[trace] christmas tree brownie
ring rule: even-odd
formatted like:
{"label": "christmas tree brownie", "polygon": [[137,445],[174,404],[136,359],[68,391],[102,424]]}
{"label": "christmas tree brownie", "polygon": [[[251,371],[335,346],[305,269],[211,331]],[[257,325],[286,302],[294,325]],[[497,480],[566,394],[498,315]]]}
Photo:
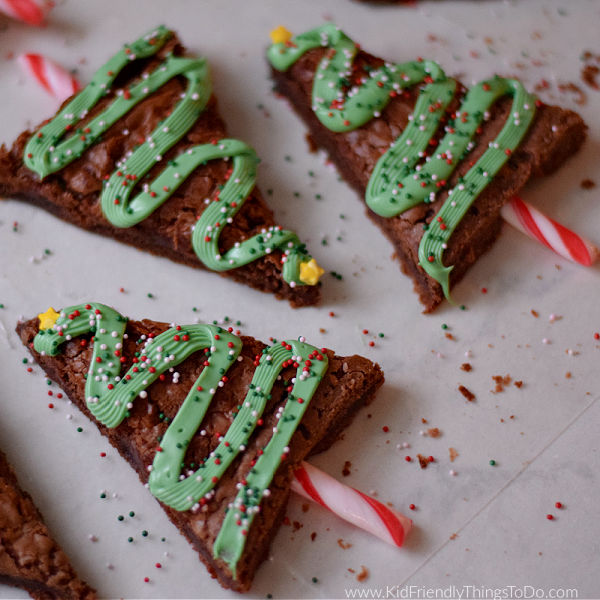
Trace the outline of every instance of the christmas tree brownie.
{"label": "christmas tree brownie", "polygon": [[326,150],[346,181],[365,199],[369,216],[391,241],[404,272],[410,276],[426,312],[434,310],[480,255],[492,245],[501,230],[501,207],[518,193],[531,177],[552,173],[583,144],[587,127],[577,113],[540,102],[515,79],[496,77],[478,83],[469,90],[445,74],[436,62],[421,59],[394,65],[368,53],[331,23],[293,37],[283,26],[274,30],[268,54],[276,90],[287,98],[308,127],[313,144]]}
{"label": "christmas tree brownie", "polygon": [[208,269],[288,300],[294,306],[315,305],[320,299],[318,280],[323,272],[294,232],[280,228],[255,184],[258,159],[253,149],[239,140],[228,138],[212,92],[206,59],[187,56],[175,33],[160,27],[125,47],[97,71],[88,86],[65,102],[56,115],[33,132],[25,130],[10,148],[0,147],[0,195],[34,203],[68,222],[184,264]]}
{"label": "christmas tree brownie", "polygon": [[49,377],[58,383],[74,403],[92,420],[137,472],[139,476],[222,585],[238,591],[247,590],[260,563],[266,558],[269,546],[284,515],[294,469],[309,455],[322,450],[333,443],[361,406],[370,403],[384,379],[379,366],[360,356],[339,357],[329,350],[310,346],[304,339],[275,341],[268,347],[253,338],[239,335],[216,325],[170,325],[147,320],[132,321],[103,304],[89,303],[40,314],[38,318],[19,324],[16,332]]}

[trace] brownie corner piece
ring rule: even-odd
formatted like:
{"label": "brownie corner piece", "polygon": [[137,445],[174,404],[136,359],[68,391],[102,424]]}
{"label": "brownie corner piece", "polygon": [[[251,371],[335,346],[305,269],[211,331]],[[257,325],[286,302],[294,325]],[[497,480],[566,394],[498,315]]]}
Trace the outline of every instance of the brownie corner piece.
{"label": "brownie corner piece", "polygon": [[493,77],[467,89],[457,81],[445,75],[440,66],[424,59],[395,65],[364,51],[338,28],[328,24],[273,44],[267,54],[276,91],[287,99],[308,128],[313,145],[325,149],[343,177],[364,199],[368,214],[390,240],[404,273],[411,277],[425,313],[433,311],[484,252],[492,246],[501,231],[501,209],[533,177],[551,174],[579,149],[586,137],[586,125],[576,112],[541,103],[515,79]]}
{"label": "brownie corner piece", "polygon": [[42,600],[56,599],[73,600],[93,600],[97,597],[95,591],[78,577],[65,554],[51,535],[30,495],[20,487],[18,480],[4,453],[0,449],[0,583],[22,588],[33,597]]}
{"label": "brownie corner piece", "polygon": [[64,102],[55,115],[32,131],[23,131],[10,148],[0,147],[0,196],[27,201],[74,225],[186,265],[208,270],[290,302],[293,308],[319,304],[321,293],[318,282],[322,271],[296,234],[280,226],[255,183],[259,159],[253,149],[242,141],[229,138],[213,92],[205,58],[189,56],[175,33],[161,26],[114,54],[84,89]]}
{"label": "brownie corner piece", "polygon": [[[371,402],[385,379],[379,365],[361,356],[338,356],[331,350],[313,347],[302,339],[273,342],[270,347],[249,336],[237,336],[217,326],[201,324],[173,326],[149,320],[130,321],[108,306],[91,303],[48,312],[16,326],[19,336],[50,379],[55,380],[75,405],[90,418],[135,470],[206,565],[223,586],[238,591],[248,590],[257,569],[266,557],[273,538],[285,514],[294,468],[309,456],[331,446],[361,407]],[[116,350],[120,362],[111,364]]]}

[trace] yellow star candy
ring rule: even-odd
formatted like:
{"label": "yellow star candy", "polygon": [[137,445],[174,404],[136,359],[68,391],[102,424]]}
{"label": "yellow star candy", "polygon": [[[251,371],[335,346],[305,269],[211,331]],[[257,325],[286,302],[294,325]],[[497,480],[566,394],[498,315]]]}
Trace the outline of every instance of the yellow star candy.
{"label": "yellow star candy", "polygon": [[43,313],[38,314],[38,318],[40,322],[39,329],[42,330],[50,329],[53,327],[60,315],[59,313],[55,311],[52,307],[49,307],[47,311]]}
{"label": "yellow star candy", "polygon": [[274,44],[280,43],[284,43],[290,40],[293,34],[283,26],[281,25],[274,29],[270,33],[270,38]]}
{"label": "yellow star candy", "polygon": [[324,270],[319,266],[315,259],[311,259],[310,261],[300,263],[300,272],[299,279],[304,283],[308,285],[316,285],[323,274]]}

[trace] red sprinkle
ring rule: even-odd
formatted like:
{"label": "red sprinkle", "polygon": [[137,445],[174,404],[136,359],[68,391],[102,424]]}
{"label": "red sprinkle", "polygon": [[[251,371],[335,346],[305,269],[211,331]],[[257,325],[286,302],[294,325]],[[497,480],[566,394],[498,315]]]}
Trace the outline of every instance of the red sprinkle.
{"label": "red sprinkle", "polygon": [[412,510],[416,510],[416,508],[415,504],[410,503],[412,504],[409,505],[409,509]]}
{"label": "red sprinkle", "polygon": [[101,452],[100,455],[100,457],[104,457],[102,458],[106,457],[106,452]]}
{"label": "red sprinkle", "polygon": [[551,514],[547,514],[546,517],[549,520],[553,520],[554,518],[555,517]]}
{"label": "red sprinkle", "polygon": [[559,509],[563,508],[563,506],[561,502],[556,502],[555,505],[556,508]]}
{"label": "red sprinkle", "polygon": [[383,426],[382,428],[383,432],[387,432],[385,433],[389,432],[389,427],[387,426]]}
{"label": "red sprinkle", "polygon": [[49,403],[48,406],[49,409],[53,409],[54,408],[54,404],[53,403]]}
{"label": "red sprinkle", "polygon": [[486,294],[488,290],[486,290],[488,289],[484,287],[482,288],[481,289],[481,293]]}
{"label": "red sprinkle", "polygon": [[407,455],[406,457],[405,455],[405,461],[407,462],[411,462],[412,460],[412,458],[411,457]]}

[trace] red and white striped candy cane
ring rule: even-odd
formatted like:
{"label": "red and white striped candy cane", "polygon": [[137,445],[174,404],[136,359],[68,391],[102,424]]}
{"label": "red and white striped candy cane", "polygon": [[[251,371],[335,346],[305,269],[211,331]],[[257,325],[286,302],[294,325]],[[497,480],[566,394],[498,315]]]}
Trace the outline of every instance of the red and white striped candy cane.
{"label": "red and white striped candy cane", "polygon": [[19,65],[31,76],[50,94],[62,101],[69,97],[80,89],[80,85],[77,79],[62,67],[52,60],[39,54],[23,54],[18,57]]}
{"label": "red and white striped candy cane", "polygon": [[529,237],[538,241],[562,256],[570,260],[585,266],[590,266],[600,257],[600,250],[593,243],[563,226],[519,198],[515,197],[502,208],[501,214],[506,221]]}
{"label": "red and white striped candy cane", "polygon": [[53,7],[54,3],[49,1],[43,0],[38,1],[32,0],[0,0],[0,11],[10,17],[21,21],[27,24],[37,26],[44,25],[46,16],[49,10]]}
{"label": "red and white striped candy cane", "polygon": [[398,547],[402,546],[405,538],[412,526],[412,522],[409,518],[355,489],[345,485],[304,461],[295,471],[291,489],[298,494],[319,504],[349,522],[369,532],[390,544]]}

